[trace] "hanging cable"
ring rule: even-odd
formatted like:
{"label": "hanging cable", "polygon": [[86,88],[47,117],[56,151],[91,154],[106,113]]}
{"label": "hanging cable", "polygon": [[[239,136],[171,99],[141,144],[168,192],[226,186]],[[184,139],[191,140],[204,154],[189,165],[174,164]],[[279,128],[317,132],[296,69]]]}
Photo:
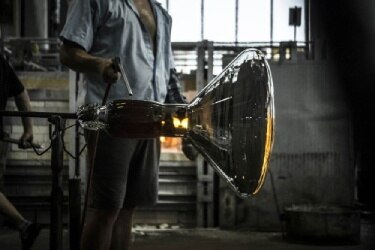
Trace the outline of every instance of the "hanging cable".
{"label": "hanging cable", "polygon": [[67,127],[63,130],[62,139],[63,151],[68,154],[71,158],[76,159],[82,154],[85,149],[87,145],[86,143],[80,150],[78,154],[74,156],[71,152],[66,149],[64,138],[65,131],[70,128],[77,126],[78,125],[74,124],[72,125],[71,125]]}
{"label": "hanging cable", "polygon": [[278,219],[280,224],[281,234],[282,232],[282,237],[284,238],[286,237],[285,233],[284,222],[284,217],[283,213],[281,213],[280,207],[276,191],[274,183],[274,180],[271,169],[269,169],[269,173],[271,182],[272,191],[277,213],[278,215]]}

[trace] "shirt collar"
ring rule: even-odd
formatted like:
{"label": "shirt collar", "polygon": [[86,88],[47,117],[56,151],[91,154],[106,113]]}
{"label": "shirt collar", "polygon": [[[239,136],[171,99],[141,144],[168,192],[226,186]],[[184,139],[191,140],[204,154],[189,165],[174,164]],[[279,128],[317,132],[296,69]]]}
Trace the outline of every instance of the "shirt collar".
{"label": "shirt collar", "polygon": [[[134,12],[139,16],[139,13],[137,8],[133,0],[125,0]],[[149,0],[150,4],[152,9],[155,10],[156,6],[161,6],[161,4],[155,0]]]}

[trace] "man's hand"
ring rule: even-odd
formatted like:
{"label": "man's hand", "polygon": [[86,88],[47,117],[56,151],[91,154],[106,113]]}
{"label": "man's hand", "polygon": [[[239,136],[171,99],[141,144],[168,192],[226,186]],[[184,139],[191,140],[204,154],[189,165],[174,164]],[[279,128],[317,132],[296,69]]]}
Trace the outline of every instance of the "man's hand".
{"label": "man's hand", "polygon": [[113,83],[117,82],[120,78],[120,73],[116,71],[112,60],[110,59],[101,59],[99,62],[98,66],[100,75],[101,75],[105,83]]}
{"label": "man's hand", "polygon": [[105,83],[115,83],[120,77],[119,73],[116,71],[112,61],[112,59],[108,59],[94,56],[89,54],[81,47],[77,44],[68,40],[64,40],[63,44],[60,48],[60,62],[75,71],[83,73],[93,73],[100,74]]}
{"label": "man's hand", "polygon": [[31,144],[33,140],[33,133],[31,132],[25,131],[19,140],[19,145],[18,143],[19,148],[25,149],[31,147]]}
{"label": "man's hand", "polygon": [[186,137],[183,137],[182,140],[182,150],[185,156],[190,160],[194,161],[196,158],[198,154],[198,152],[191,143]]}

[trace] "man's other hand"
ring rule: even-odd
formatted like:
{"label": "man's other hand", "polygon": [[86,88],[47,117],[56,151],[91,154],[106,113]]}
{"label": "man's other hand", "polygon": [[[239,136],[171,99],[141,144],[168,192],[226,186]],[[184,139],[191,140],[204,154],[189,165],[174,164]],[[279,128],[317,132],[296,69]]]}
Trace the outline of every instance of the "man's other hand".
{"label": "man's other hand", "polygon": [[101,59],[99,63],[99,71],[105,83],[113,83],[117,82],[120,78],[120,73],[116,71],[112,61],[111,59]]}
{"label": "man's other hand", "polygon": [[31,146],[31,144],[33,140],[33,134],[29,132],[24,132],[20,139],[19,140],[19,145],[18,143],[19,148],[26,149],[26,148],[30,148]]}
{"label": "man's other hand", "polygon": [[188,139],[185,137],[183,137],[182,140],[182,150],[185,156],[190,160],[194,161],[196,158],[198,154],[198,152]]}

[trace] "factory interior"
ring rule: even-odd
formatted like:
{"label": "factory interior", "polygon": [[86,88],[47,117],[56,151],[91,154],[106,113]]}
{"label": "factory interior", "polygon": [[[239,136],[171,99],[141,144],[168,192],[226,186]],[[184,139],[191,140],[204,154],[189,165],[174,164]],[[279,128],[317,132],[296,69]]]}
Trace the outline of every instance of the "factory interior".
{"label": "factory interior", "polygon": [[[137,250],[270,249],[366,250],[375,249],[375,165],[373,161],[375,134],[375,120],[371,115],[375,106],[375,1],[370,0],[149,0],[159,2],[172,18],[171,44],[175,65],[183,93],[189,104],[209,82],[220,82],[217,77],[242,52],[248,49],[255,49],[263,55],[272,77],[268,82],[272,99],[268,115],[271,119],[272,147],[260,187],[250,195],[243,197],[229,184],[218,167],[211,166],[215,159],[201,151],[210,151],[211,144],[202,149],[192,161],[182,152],[182,137],[160,136],[161,152],[159,165],[157,202],[154,206],[136,207],[131,230],[131,249]],[[9,146],[6,157],[1,156],[1,190],[22,216],[41,225],[41,230],[30,249],[80,250],[81,224],[85,214],[85,200],[89,178],[85,130],[80,122],[67,115],[77,112],[77,90],[83,79],[82,74],[71,70],[60,62],[61,34],[70,6],[75,0],[0,0],[0,51],[13,68],[30,97],[31,110],[40,114],[33,117],[33,147],[20,148],[17,140],[23,135],[23,124],[20,117],[3,115],[3,130],[10,136],[0,144]],[[0,212],[0,249],[12,250],[21,249],[20,233],[8,218]],[[15,98],[8,98],[5,111],[18,111]],[[237,150],[234,130],[230,147]],[[262,91],[244,86],[244,91]],[[121,0],[126,3],[138,0]],[[233,92],[227,92],[228,99]]]}

